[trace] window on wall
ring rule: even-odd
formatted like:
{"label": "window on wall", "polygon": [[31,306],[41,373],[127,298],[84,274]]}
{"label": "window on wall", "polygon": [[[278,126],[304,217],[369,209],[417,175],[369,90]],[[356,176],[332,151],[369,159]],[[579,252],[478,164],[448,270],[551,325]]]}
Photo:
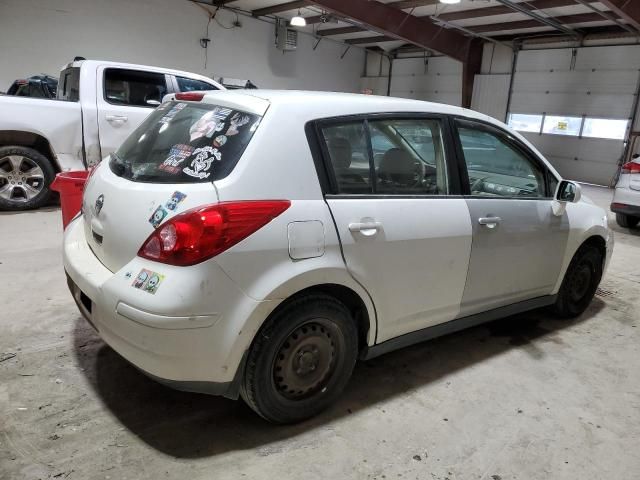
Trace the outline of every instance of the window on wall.
{"label": "window on wall", "polygon": [[545,117],[543,128],[543,133],[568,136],[579,136],[582,124],[582,117],[556,116],[549,115]]}
{"label": "window on wall", "polygon": [[510,127],[518,131],[539,133],[542,128],[543,119],[543,115],[523,114],[517,114],[513,113],[509,115],[509,119],[508,123]]}
{"label": "window on wall", "polygon": [[625,140],[627,128],[629,123],[628,120],[603,119],[601,118],[586,118],[583,129],[583,136],[591,138],[599,138],[621,140]]}

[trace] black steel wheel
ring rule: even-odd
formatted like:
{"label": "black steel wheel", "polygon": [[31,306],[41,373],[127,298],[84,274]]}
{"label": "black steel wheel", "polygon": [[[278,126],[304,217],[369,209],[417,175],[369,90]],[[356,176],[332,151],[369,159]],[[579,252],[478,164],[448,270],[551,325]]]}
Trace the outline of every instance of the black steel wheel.
{"label": "black steel wheel", "polygon": [[558,316],[565,318],[570,318],[578,316],[584,312],[592,300],[602,277],[603,259],[599,249],[590,245],[584,245],[577,252],[571,262],[566,273],[553,309]]}
{"label": "black steel wheel", "polygon": [[319,294],[303,296],[290,302],[277,312],[267,321],[254,340],[247,359],[241,391],[242,397],[249,406],[264,418],[275,423],[292,423],[314,416],[333,402],[339,395],[350,378],[358,354],[357,327],[347,308],[333,297]]}

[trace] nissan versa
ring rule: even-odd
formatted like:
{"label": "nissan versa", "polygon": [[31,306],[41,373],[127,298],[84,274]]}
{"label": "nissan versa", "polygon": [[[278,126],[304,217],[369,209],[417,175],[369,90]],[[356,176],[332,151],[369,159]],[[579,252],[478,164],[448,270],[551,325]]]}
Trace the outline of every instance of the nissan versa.
{"label": "nissan versa", "polygon": [[613,240],[605,212],[581,196],[580,185],[564,180],[531,144],[501,123],[479,113],[454,107],[411,100],[346,94],[252,90],[240,92],[194,92],[169,96],[109,158],[94,169],[86,184],[81,214],[65,229],[64,264],[73,296],[82,314],[111,347],[146,374],[177,389],[243,398],[263,418],[278,423],[295,422],[319,413],[340,395],[358,359],[372,358],[392,350],[496,318],[546,306],[562,318],[580,315],[591,301],[612,253]]}

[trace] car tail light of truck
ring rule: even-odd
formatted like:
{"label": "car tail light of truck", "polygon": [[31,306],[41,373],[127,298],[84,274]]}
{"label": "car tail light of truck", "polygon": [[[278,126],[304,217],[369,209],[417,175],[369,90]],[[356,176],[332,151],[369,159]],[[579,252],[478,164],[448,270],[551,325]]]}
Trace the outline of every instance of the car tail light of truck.
{"label": "car tail light of truck", "polygon": [[264,201],[250,201],[222,202],[192,209],[177,215],[158,227],[147,239],[138,252],[138,256],[162,263],[179,266],[187,266],[196,264],[211,258],[230,248],[258,230],[289,208],[290,202],[286,200],[266,200]]}
{"label": "car tail light of truck", "polygon": [[628,162],[622,166],[622,170],[621,173],[626,174],[639,174],[640,172],[640,163],[634,162]]}

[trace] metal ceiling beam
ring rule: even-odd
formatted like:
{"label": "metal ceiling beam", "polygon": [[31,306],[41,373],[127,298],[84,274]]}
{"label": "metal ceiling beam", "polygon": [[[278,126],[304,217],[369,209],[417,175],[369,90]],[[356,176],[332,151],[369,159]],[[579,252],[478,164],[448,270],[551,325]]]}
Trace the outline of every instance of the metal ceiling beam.
{"label": "metal ceiling beam", "polygon": [[[483,25],[479,25],[467,27],[471,32],[482,33],[504,31],[532,28],[543,27],[537,20],[524,20],[523,21],[519,21],[500,23],[495,23]],[[596,13],[585,13],[583,14],[578,14],[555,17],[555,20],[561,24],[566,25],[601,21],[606,20]]]}
{"label": "metal ceiling beam", "polygon": [[361,27],[353,26],[343,27],[327,29],[319,30],[315,33],[320,36],[325,36],[340,35],[347,34],[356,33],[364,31]]}
{"label": "metal ceiling beam", "polygon": [[544,24],[570,35],[577,37],[579,37],[579,33],[559,23],[551,18],[545,17],[526,7],[525,7],[520,3],[515,3],[510,0],[495,0],[498,2],[514,10],[524,14]]}
{"label": "metal ceiling beam", "polygon": [[394,37],[386,36],[373,36],[369,37],[354,38],[345,40],[345,43],[352,45],[366,44],[387,42],[392,41],[397,41],[398,39]]}
{"label": "metal ceiling beam", "polygon": [[286,3],[278,4],[268,7],[257,9],[251,12],[253,16],[264,16],[282,12],[292,10],[303,8],[309,6],[311,2],[304,0],[299,0],[297,1],[291,1]]}
{"label": "metal ceiling beam", "polygon": [[575,1],[592,10],[602,17],[617,24],[617,25],[631,33],[638,35],[638,31],[634,29],[625,23],[619,20],[618,16],[614,13],[606,11],[601,10],[596,7],[592,5],[586,0],[575,0]]}
{"label": "metal ceiling beam", "polygon": [[421,47],[437,51],[457,60],[465,62],[471,39],[461,33],[437,26],[429,20],[413,16],[391,6],[372,0],[313,0],[314,4],[330,12],[358,23],[364,28],[379,32],[384,35],[409,42]]}
{"label": "metal ceiling beam", "polygon": [[[438,18],[449,21],[452,21],[508,14],[514,12],[511,7],[504,5],[488,7],[439,14]],[[530,11],[541,10],[552,8],[562,7],[575,5],[574,0],[533,0],[519,3],[521,7]],[[598,0],[585,0],[589,3],[596,3]]]}
{"label": "metal ceiling beam", "polygon": [[439,0],[399,0],[401,1],[396,1],[388,3],[387,5],[392,6],[398,9],[408,9],[434,5],[440,3]]}
{"label": "metal ceiling beam", "polygon": [[636,0],[600,0],[602,3],[629,23],[635,28],[640,30],[640,1]]}

